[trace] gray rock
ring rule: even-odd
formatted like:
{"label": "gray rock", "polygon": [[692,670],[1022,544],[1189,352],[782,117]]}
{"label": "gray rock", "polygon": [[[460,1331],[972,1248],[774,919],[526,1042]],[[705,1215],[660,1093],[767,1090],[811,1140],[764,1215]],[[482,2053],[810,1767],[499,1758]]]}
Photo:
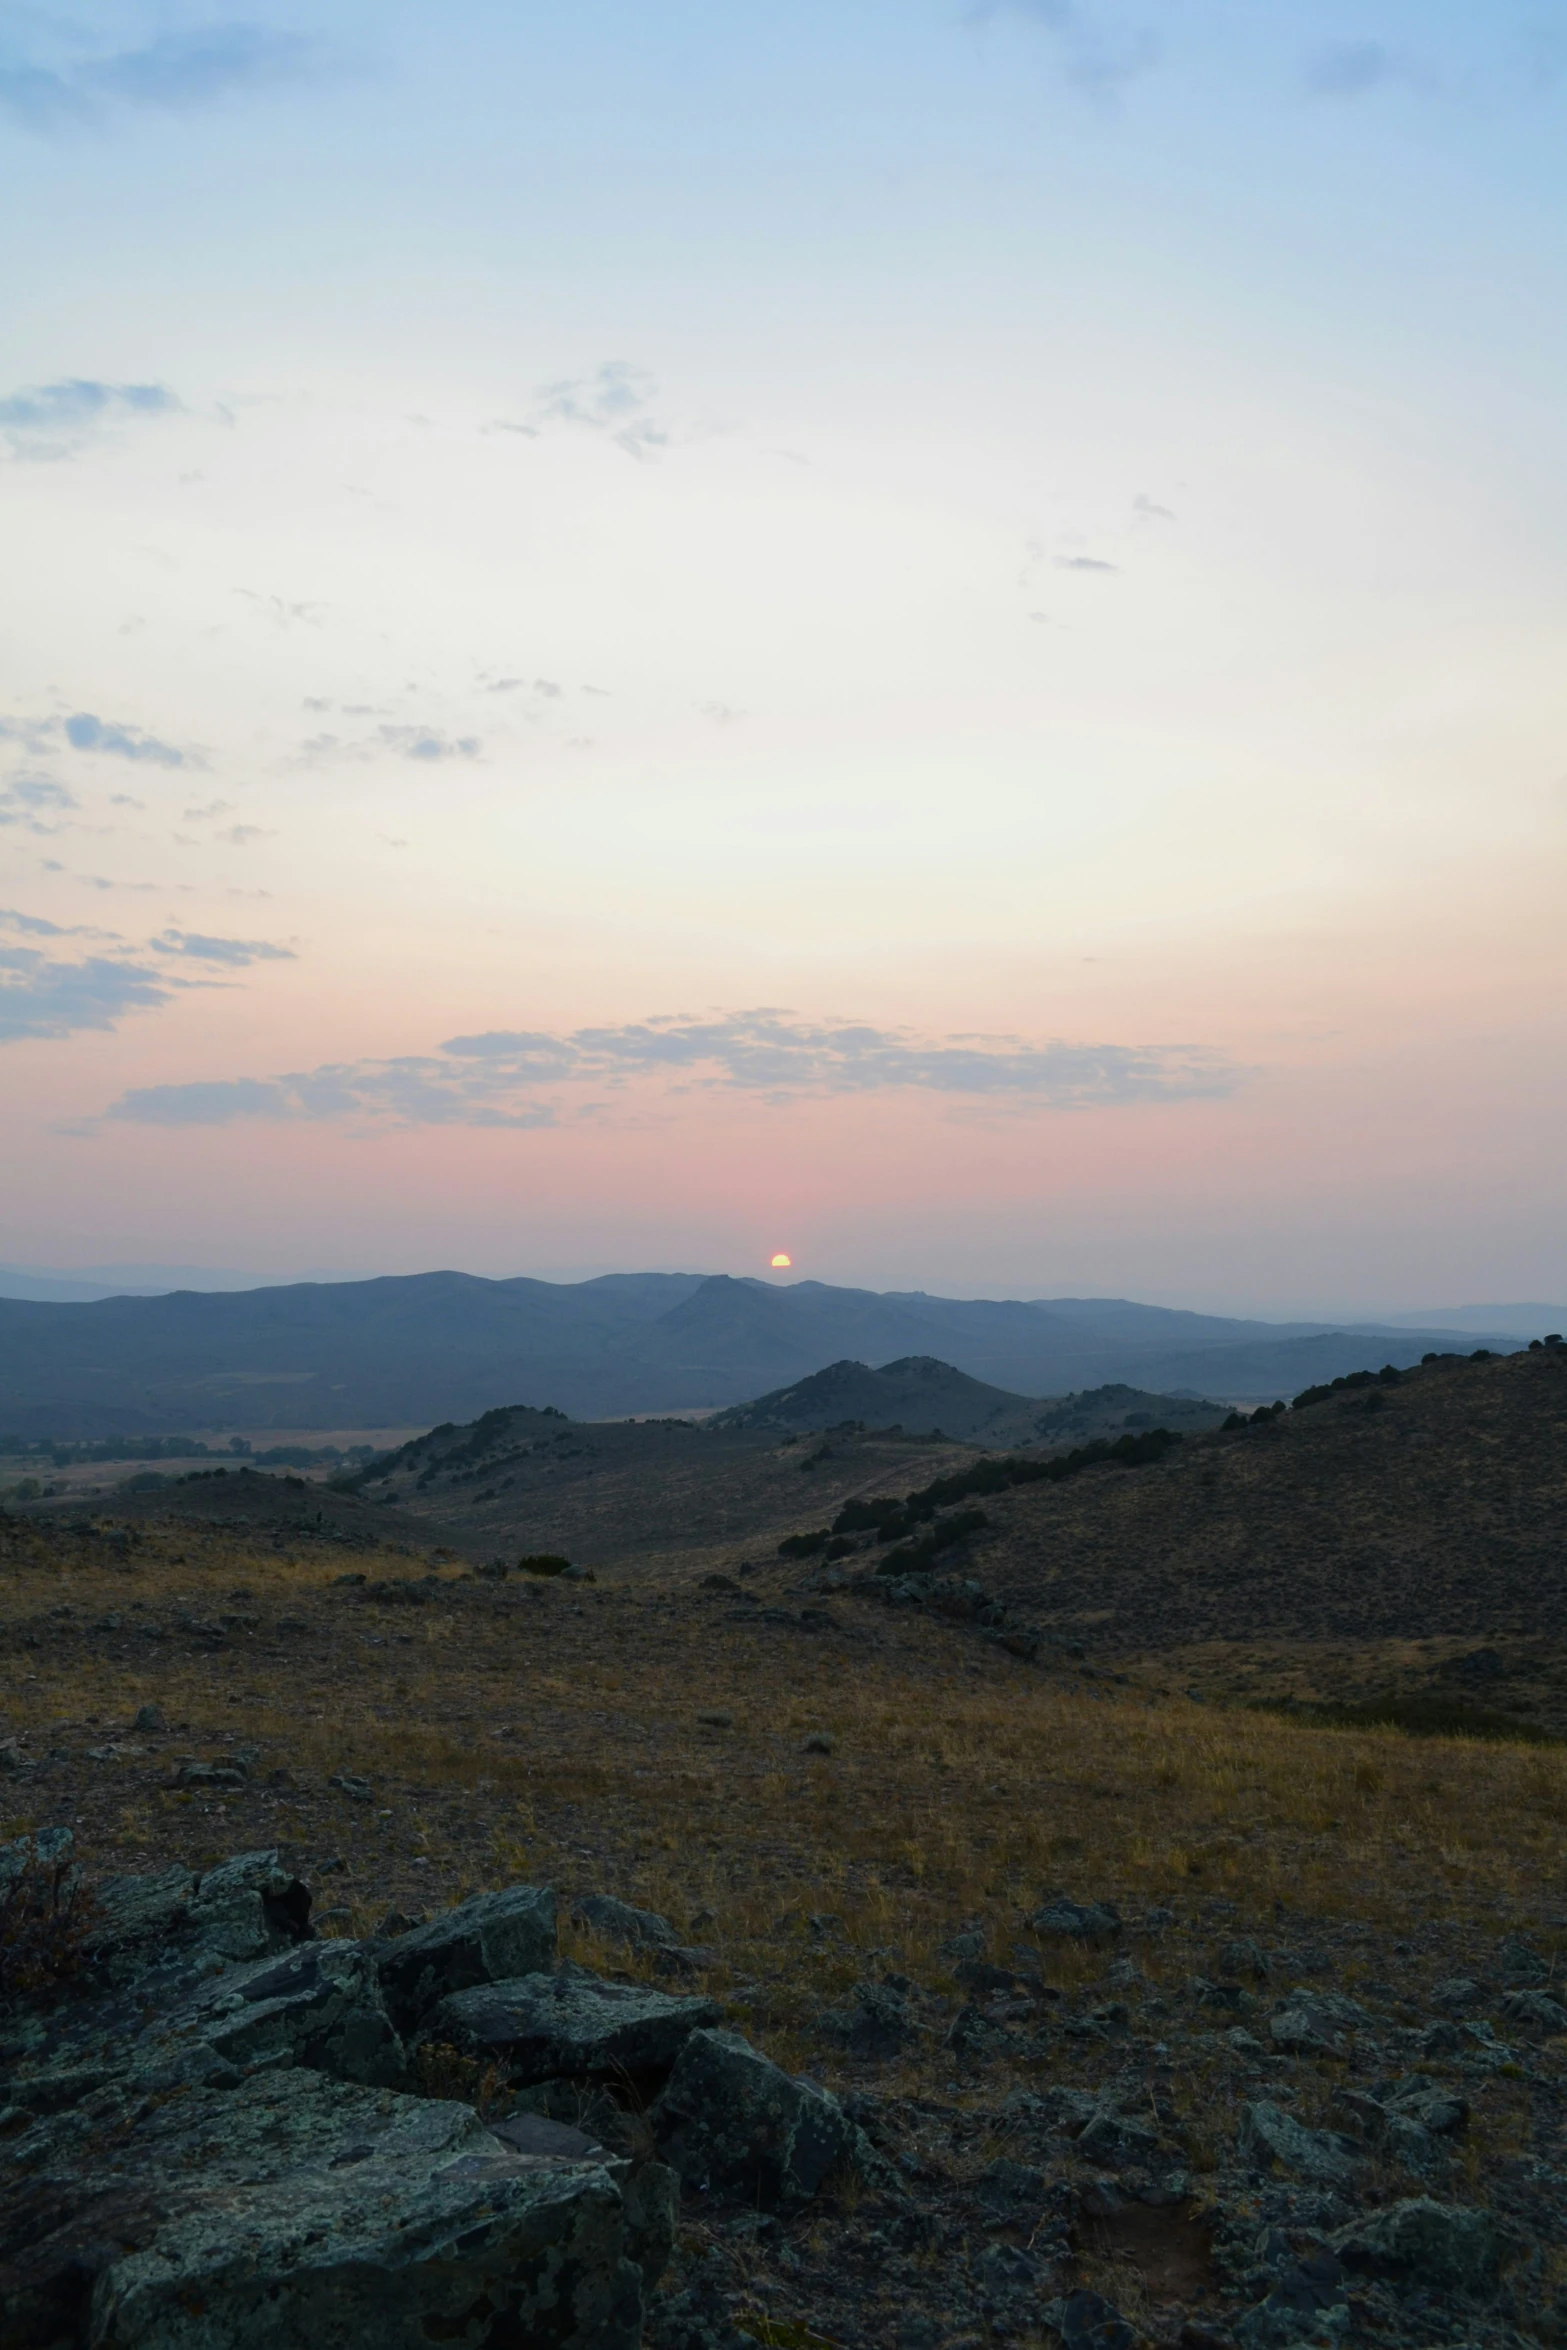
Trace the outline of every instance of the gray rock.
{"label": "gray rock", "polygon": [[1370,2021],[1359,2004],[1343,1996],[1298,1986],[1288,1994],[1268,2023],[1273,2044],[1289,2053],[1343,2056],[1348,2050],[1347,2032]]}
{"label": "gray rock", "polygon": [[1042,2273],[1041,2262],[1024,2250],[1005,2241],[991,2244],[981,2255],[978,2264],[978,2281],[986,2303],[1004,2308],[1009,2304],[1030,2303],[1036,2300]]}
{"label": "gray rock", "polygon": [[1042,2203],[1047,2187],[1046,2175],[1039,2170],[1003,2156],[991,2162],[975,2182],[975,2189],[980,2198],[996,2210],[1004,2211],[1016,2206]]}
{"label": "gray rock", "polygon": [[1158,2135],[1140,2121],[1100,2108],[1075,2140],[1078,2153],[1097,2166],[1112,2170],[1151,2161],[1159,2151]]}
{"label": "gray rock", "polygon": [[234,1764],[195,1761],[183,1764],[176,1771],[174,1784],[179,1787],[208,1787],[222,1789],[238,1789],[246,1783],[246,1771]]}
{"label": "gray rock", "polygon": [[427,2021],[425,2039],[451,2045],[482,2062],[497,2064],[516,2087],[555,2079],[625,2079],[645,2085],[663,2081],[692,2031],[719,2021],[719,2007],[705,1999],[676,1996],[636,1984],[605,1983],[568,1962],[552,1974],[538,1973],[457,1992],[441,2002]]}
{"label": "gray rock", "polygon": [[573,1916],[604,1936],[643,1950],[669,1950],[678,1948],[680,1939],[671,1923],[658,1913],[641,1909],[604,1894],[592,1894],[579,1898],[573,1905]]}
{"label": "gray rock", "polygon": [[555,1959],[555,1898],[552,1889],[518,1886],[476,1896],[402,1937],[379,1957],[380,1983],[393,2021],[406,2036],[443,1997],[480,1985],[545,1972]]}
{"label": "gray rock", "polygon": [[1485,2291],[1496,2282],[1508,2239],[1490,2212],[1476,2208],[1443,2204],[1428,2197],[1403,2200],[1357,2221],[1333,2237],[1333,2247],[1347,2269],[1427,2288],[1473,2292]]}
{"label": "gray rock", "polygon": [[914,2039],[918,2030],[910,2015],[905,1994],[907,1986],[866,1980],[853,1985],[851,2006],[844,2009],[824,2011],[818,2019],[818,2028],[853,2055],[874,2060],[896,2054]]}
{"label": "gray rock", "polygon": [[1484,1993],[1480,1984],[1465,1976],[1447,1979],[1437,1984],[1432,1993],[1432,2004],[1445,2013],[1453,2015],[1461,2014],[1483,2003]]}
{"label": "gray rock", "polygon": [[11,1883],[29,1867],[35,1865],[52,1868],[68,1862],[74,1849],[74,1832],[70,1827],[62,1825],[40,1829],[32,1834],[24,1834],[0,1846],[0,1886]]}
{"label": "gray rock", "polygon": [[151,1733],[164,1731],[167,1726],[161,1706],[153,1702],[141,1705],[134,1718],[133,1729],[139,1733]]}
{"label": "gray rock", "polygon": [[652,1958],[657,1971],[673,1973],[694,1972],[715,1963],[711,1950],[683,1944],[671,1923],[659,1914],[629,1905],[609,1895],[593,1894],[578,1899],[573,1906],[573,1916],[606,1939],[622,1943]]}
{"label": "gray rock", "polygon": [[303,1884],[281,1866],[276,1848],[239,1855],[199,1877],[176,1865],[155,1875],[109,1879],[96,1889],[97,1918],[86,1943],[107,1981],[116,1982],[177,1957],[207,1965],[259,1958],[310,1937],[310,1894]]}
{"label": "gray rock", "polygon": [[1131,2350],[1137,2338],[1134,2329],[1114,2306],[1090,2290],[1080,2289],[1067,2296],[1059,2306],[1058,2327],[1067,2350]]}
{"label": "gray rock", "polygon": [[1470,2115],[1469,2103],[1454,2090],[1433,2086],[1423,2086],[1394,2096],[1388,2100],[1388,2111],[1408,2118],[1435,2136],[1455,2134],[1466,2126]]}
{"label": "gray rock", "polygon": [[1541,1984],[1549,1979],[1550,1969],[1548,1962],[1528,1941],[1517,1933],[1503,1938],[1497,1949],[1497,1966],[1504,1979],[1515,1985],[1525,1986]]}
{"label": "gray rock", "polygon": [[1237,1937],[1225,1945],[1220,1955],[1220,1965],[1226,1976],[1247,1977],[1259,1981],[1267,1979],[1272,1971],[1270,1960],[1255,1940],[1248,1937]]}
{"label": "gray rock", "polygon": [[1086,1940],[1111,1938],[1122,1931],[1122,1919],[1112,1905],[1096,1903],[1080,1904],[1063,1895],[1048,1900],[1028,1918],[1028,1925],[1037,1934],[1067,1939]]}
{"label": "gray rock", "polygon": [[177,2027],[196,2032],[214,2053],[241,2075],[275,2065],[307,2066],[339,2079],[372,2086],[401,2087],[407,2079],[403,2047],[384,2006],[373,1957],[356,1942],[315,1942],[282,1958],[228,1970],[203,1988],[177,2019]]}
{"label": "gray rock", "polygon": [[641,2272],[645,2296],[658,2283],[673,2253],[678,2228],[680,2183],[677,2173],[669,2165],[648,2160],[633,2168],[622,2183],[626,2225],[625,2253]]}
{"label": "gray rock", "polygon": [[464,2106],[393,2096],[291,2073],[262,2076],[227,2094],[205,2091],[147,2107],[91,2170],[45,2165],[0,2223],[0,2334],[17,2346],[75,2339],[126,2350],[348,2350],[369,2342],[389,2350],[547,2340],[555,2350],[635,2350],[642,2313],[641,2275],[627,2255],[627,2213],[612,2166],[562,2163],[507,2151]]}
{"label": "gray rock", "polygon": [[659,2150],[687,2184],[735,2194],[768,2210],[809,2201],[833,2170],[859,2160],[860,2136],[835,2098],[811,2081],[791,2078],[736,2033],[702,2028],[687,2038],[653,2118]]}
{"label": "gray rock", "polygon": [[1567,2009],[1547,1993],[1538,1989],[1519,1989],[1506,1994],[1500,2004],[1500,2012],[1508,2022],[1526,2031],[1550,2035],[1567,2033]]}
{"label": "gray rock", "polygon": [[1332,2254],[1318,2250],[1299,2262],[1285,2262],[1264,2301],[1241,2317],[1234,2329],[1237,2340],[1248,2350],[1331,2350],[1345,2338],[1351,2319],[1341,2262]]}
{"label": "gray rock", "polygon": [[276,1848],[238,1855],[201,1875],[189,1904],[189,1925],[214,1955],[238,1960],[256,1956],[307,1936],[311,1901],[307,1888],[282,1867]]}
{"label": "gray rock", "polygon": [[1256,2102],[1243,2106],[1238,2141],[1241,2158],[1262,2170],[1278,2167],[1321,2185],[1347,2184],[1354,2176],[1355,2165],[1351,2149],[1337,2133],[1308,2128],[1272,2102]]}

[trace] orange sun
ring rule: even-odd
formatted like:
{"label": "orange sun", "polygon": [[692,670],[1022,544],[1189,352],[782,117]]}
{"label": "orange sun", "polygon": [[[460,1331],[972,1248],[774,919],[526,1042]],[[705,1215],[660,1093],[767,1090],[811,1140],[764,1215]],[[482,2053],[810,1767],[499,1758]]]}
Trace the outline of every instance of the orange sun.
{"label": "orange sun", "polygon": [[790,1269],[792,1265],[792,1259],[788,1253],[779,1251],[772,1256],[770,1262],[771,1269]]}

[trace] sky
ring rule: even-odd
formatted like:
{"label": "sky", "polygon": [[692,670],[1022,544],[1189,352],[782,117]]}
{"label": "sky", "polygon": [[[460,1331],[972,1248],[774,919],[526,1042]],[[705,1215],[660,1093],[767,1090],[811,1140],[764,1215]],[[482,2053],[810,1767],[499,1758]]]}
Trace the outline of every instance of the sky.
{"label": "sky", "polygon": [[0,1261],[60,1266],[152,1261],[288,1272],[727,1270],[976,1295],[1126,1294],[1229,1311],[1332,1314],[1567,1294],[1562,890],[1567,788],[1567,0],[853,0],[267,5],[218,16],[193,0],[0,10],[0,1096]]}

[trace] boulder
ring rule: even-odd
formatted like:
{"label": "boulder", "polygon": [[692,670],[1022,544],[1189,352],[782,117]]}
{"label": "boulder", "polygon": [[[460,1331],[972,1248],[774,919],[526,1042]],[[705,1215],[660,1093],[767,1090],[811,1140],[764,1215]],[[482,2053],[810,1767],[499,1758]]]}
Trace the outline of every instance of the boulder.
{"label": "boulder", "polygon": [[449,2045],[485,2064],[496,2064],[513,2085],[521,2087],[554,2079],[628,2081],[644,2089],[663,2084],[691,2032],[718,2022],[720,2009],[707,1999],[677,1996],[641,1985],[604,1982],[569,1962],[552,1974],[538,1973],[457,1992],[441,2001],[427,2022],[424,2039]]}
{"label": "boulder", "polygon": [[1284,2264],[1265,2299],[1239,2319],[1234,2332],[1244,2350],[1324,2350],[1344,2339],[1351,2319],[1342,2264],[1333,2254],[1318,2250],[1300,2261]]}
{"label": "boulder", "polygon": [[1346,2269],[1426,2289],[1483,2293],[1495,2284],[1508,2241],[1496,2219],[1486,2209],[1448,2205],[1425,2196],[1399,2201],[1357,2221],[1334,2236],[1332,2245]]}
{"label": "boulder", "polygon": [[1467,2100],[1455,2090],[1428,2084],[1395,2096],[1389,2101],[1388,2112],[1406,2118],[1436,2137],[1460,2132],[1469,2121],[1470,2109]]}
{"label": "boulder", "polygon": [[1111,2170],[1152,2161],[1159,2152],[1158,2134],[1139,2121],[1103,2108],[1096,2112],[1076,2140],[1076,2150],[1085,2159],[1100,2167]]}
{"label": "boulder", "polygon": [[1268,2025],[1275,2046],[1291,2054],[1344,2056],[1348,2050],[1346,2033],[1369,2022],[1364,2010],[1345,1996],[1297,1987],[1283,1999]]}
{"label": "boulder", "polygon": [[89,2339],[103,2350],[340,2350],[372,2341],[381,2350],[548,2340],[554,2350],[636,2350],[642,2314],[642,2276],[628,2253],[628,2218],[615,2164],[562,2161],[508,2151],[464,2105],[401,2097],[290,2072],[263,2074],[228,2093],[205,2090],[149,2106],[95,2149],[76,2141],[38,2161],[0,2218],[0,2333],[11,2350]]}
{"label": "boulder", "polygon": [[87,1941],[87,1951],[108,1982],[124,1981],[145,1970],[177,1960],[211,1966],[259,1958],[309,1938],[311,1897],[303,1883],[282,1867],[276,1848],[238,1855],[199,1876],[177,1865],[153,1875],[112,1878],[95,1889],[96,1919]]}
{"label": "boulder", "polygon": [[411,2032],[442,1999],[475,1986],[542,1973],[554,1964],[556,1915],[553,1889],[518,1886],[476,1896],[400,1938],[379,1957],[380,1980],[387,2007],[400,2032]]}
{"label": "boulder", "polygon": [[910,2015],[907,2002],[908,1983],[901,1978],[894,1982],[861,1981],[853,1986],[850,2007],[823,2011],[818,2020],[818,2030],[844,2047],[850,2055],[878,2060],[896,2054],[916,2037],[917,2028]]}
{"label": "boulder", "polygon": [[228,1970],[205,1987],[174,2020],[175,2031],[197,2037],[239,2075],[278,2065],[311,2067],[338,2079],[372,2086],[399,2087],[406,2081],[405,2053],[382,2000],[373,1957],[359,1943],[323,1940],[278,1958]]}
{"label": "boulder", "polygon": [[652,1958],[656,1971],[676,1973],[695,1971],[713,1963],[712,1951],[684,1945],[670,1922],[657,1913],[637,1908],[608,1895],[594,1894],[579,1899],[573,1906],[573,1916],[605,1939],[621,1943]]}
{"label": "boulder", "polygon": [[40,1829],[34,1834],[24,1834],[0,1846],[0,1888],[13,1882],[31,1867],[53,1868],[69,1863],[74,1846],[74,1832],[70,1827],[62,1825]]}
{"label": "boulder", "polygon": [[1243,2106],[1237,2144],[1242,2160],[1262,2170],[1280,2168],[1320,2185],[1348,2184],[1356,2168],[1350,2147],[1337,2133],[1309,2128],[1271,2102],[1255,2102]]}
{"label": "boulder", "polygon": [[1062,1894],[1048,1900],[1028,1918],[1028,1924],[1036,1934],[1065,1939],[1086,1940],[1107,1939],[1122,1932],[1122,1920],[1113,1905],[1091,1902],[1083,1905]]}
{"label": "boulder", "polygon": [[687,2037],[653,2118],[658,2149],[688,2186],[714,2189],[768,2209],[801,2204],[812,2197],[834,2169],[859,2158],[859,2134],[835,2098],[811,2081],[791,2078],[737,2033],[703,2028]]}
{"label": "boulder", "polygon": [[1547,2035],[1567,2034],[1567,2008],[1543,1990],[1527,1988],[1512,1991],[1501,1999],[1500,2011],[1506,2021],[1525,2031]]}
{"label": "boulder", "polygon": [[1081,2288],[1067,2295],[1059,2307],[1058,2329],[1066,2350],[1131,2350],[1137,2339],[1136,2331],[1113,2305],[1091,2290]]}
{"label": "boulder", "polygon": [[401,2086],[407,2077],[403,2049],[382,2003],[371,1957],[354,1942],[313,1942],[291,1951],[213,1973],[189,1964],[150,1967],[93,1999],[73,2001],[51,2012],[7,2078],[7,2098],[19,2108],[43,2115],[67,2110],[98,2094],[133,2106],[140,2098],[199,2087],[231,2087],[261,2069],[307,2067],[372,2086]]}
{"label": "boulder", "polygon": [[189,1905],[189,1922],[196,1935],[213,1955],[234,1960],[253,1958],[308,1937],[311,1897],[305,1886],[281,1866],[277,1849],[244,1853],[201,1875]]}

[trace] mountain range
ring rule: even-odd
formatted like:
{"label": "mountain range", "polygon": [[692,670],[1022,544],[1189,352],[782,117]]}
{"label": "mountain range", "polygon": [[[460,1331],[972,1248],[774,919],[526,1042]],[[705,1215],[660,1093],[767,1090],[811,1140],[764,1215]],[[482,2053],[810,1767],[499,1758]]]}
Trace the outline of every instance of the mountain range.
{"label": "mountain range", "polygon": [[1505,1331],[1246,1321],[1108,1299],[971,1300],[694,1274],[621,1274],[568,1284],[438,1273],[67,1303],[0,1299],[0,1430],[12,1435],[89,1437],[225,1428],[353,1429],[419,1426],[472,1418],[499,1404],[552,1405],[580,1419],[723,1407],[796,1382],[828,1364],[933,1356],[1010,1395],[1036,1399],[1115,1383],[1210,1400],[1266,1401],[1360,1368],[1417,1362],[1425,1351],[1509,1350],[1518,1340]]}

